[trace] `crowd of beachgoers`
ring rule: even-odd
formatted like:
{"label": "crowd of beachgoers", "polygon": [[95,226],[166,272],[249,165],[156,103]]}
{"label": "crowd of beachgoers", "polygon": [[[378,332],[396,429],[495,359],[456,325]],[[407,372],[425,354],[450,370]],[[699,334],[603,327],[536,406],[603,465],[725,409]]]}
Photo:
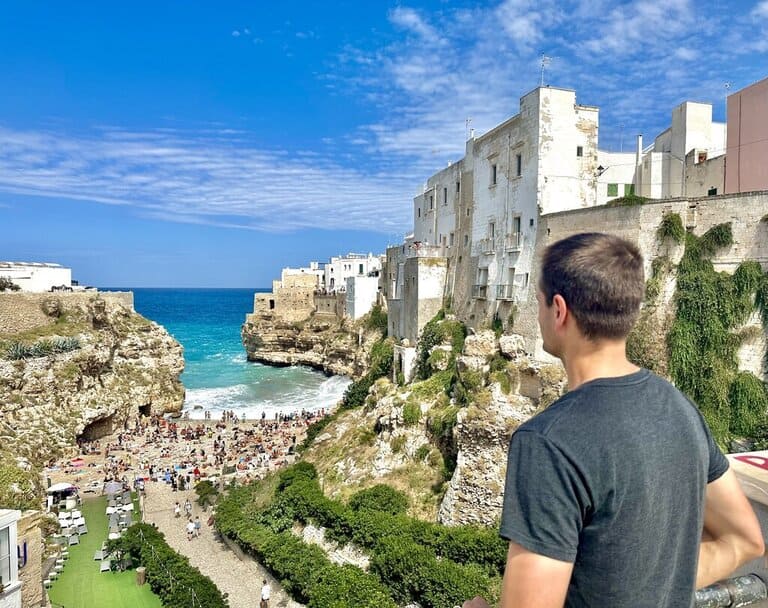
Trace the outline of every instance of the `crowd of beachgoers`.
{"label": "crowd of beachgoers", "polygon": [[163,481],[174,487],[188,487],[203,478],[247,483],[262,478],[270,471],[293,462],[297,446],[303,440],[308,426],[327,414],[324,409],[316,412],[303,411],[288,414],[276,413],[273,418],[265,415],[255,420],[245,420],[232,411],[225,411],[214,419],[208,414],[203,421],[159,416],[137,416],[125,422],[119,430],[98,440],[78,442],[78,454],[49,462],[45,472],[52,482],[68,482],[78,486],[81,492],[99,492],[106,482],[121,481],[125,487],[137,488],[138,481]]}

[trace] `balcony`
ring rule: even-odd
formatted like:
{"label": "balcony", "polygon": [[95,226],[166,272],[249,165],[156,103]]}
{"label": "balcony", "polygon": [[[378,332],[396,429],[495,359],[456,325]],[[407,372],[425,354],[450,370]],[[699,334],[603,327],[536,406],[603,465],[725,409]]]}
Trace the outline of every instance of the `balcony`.
{"label": "balcony", "polygon": [[514,301],[517,299],[518,291],[518,286],[511,284],[500,284],[496,286],[496,299],[504,301]]}
{"label": "balcony", "polygon": [[488,286],[485,284],[478,284],[472,286],[472,298],[479,299],[487,299],[487,294]]}
{"label": "balcony", "polygon": [[484,238],[479,241],[479,246],[481,253],[486,254],[493,254],[495,249],[494,239],[489,237],[490,238]]}
{"label": "balcony", "polygon": [[519,251],[522,249],[523,237],[522,233],[518,232],[507,235],[505,239],[505,250],[509,252],[512,251]]}

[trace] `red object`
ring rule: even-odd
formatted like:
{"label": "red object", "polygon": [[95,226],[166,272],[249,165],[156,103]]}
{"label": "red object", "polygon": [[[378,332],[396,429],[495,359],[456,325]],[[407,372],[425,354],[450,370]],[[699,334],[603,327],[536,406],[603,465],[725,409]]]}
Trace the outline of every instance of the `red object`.
{"label": "red object", "polygon": [[732,457],[740,461],[745,463],[762,469],[768,471],[768,458],[760,456],[748,455],[737,455]]}

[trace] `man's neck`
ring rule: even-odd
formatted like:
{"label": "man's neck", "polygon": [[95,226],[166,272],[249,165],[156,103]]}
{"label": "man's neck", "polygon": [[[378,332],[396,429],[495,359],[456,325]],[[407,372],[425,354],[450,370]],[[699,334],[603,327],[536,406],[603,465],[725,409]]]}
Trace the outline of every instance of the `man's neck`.
{"label": "man's neck", "polygon": [[584,340],[575,345],[567,352],[563,353],[562,360],[566,370],[569,390],[574,390],[586,382],[600,378],[608,378],[625,376],[636,372],[640,369],[626,358],[626,344],[625,340],[592,342]]}

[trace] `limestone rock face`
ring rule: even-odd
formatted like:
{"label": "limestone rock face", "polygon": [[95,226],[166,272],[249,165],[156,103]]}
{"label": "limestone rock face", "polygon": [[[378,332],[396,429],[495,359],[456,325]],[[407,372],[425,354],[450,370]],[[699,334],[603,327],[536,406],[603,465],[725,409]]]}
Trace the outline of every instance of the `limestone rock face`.
{"label": "limestone rock face", "polygon": [[328,373],[353,377],[358,377],[365,372],[367,365],[367,355],[373,342],[379,337],[378,332],[368,332],[356,325],[327,320],[321,316],[313,317],[301,322],[289,322],[271,315],[250,315],[241,330],[241,338],[246,351],[248,360],[274,365],[306,365]]}
{"label": "limestone rock face", "polygon": [[[145,319],[120,303],[95,297],[92,302],[67,311],[67,336],[75,336],[80,346],[69,351],[15,360],[0,358],[0,444],[38,465],[74,445],[78,436],[96,429],[102,433],[121,426],[125,420],[138,414],[177,412],[183,406],[184,390],[179,378],[184,368],[183,349],[161,326]],[[17,337],[25,342],[35,341],[23,334]],[[49,332],[45,339],[54,340],[58,337]],[[5,342],[14,341],[11,335]]]}
{"label": "limestone rock face", "polygon": [[463,352],[465,356],[480,357],[488,357],[494,355],[498,350],[498,341],[493,331],[489,330],[482,330],[475,334],[466,336]]}
{"label": "limestone rock face", "polygon": [[502,354],[509,358],[513,358],[525,354],[525,340],[523,336],[516,334],[511,334],[509,335],[502,335],[499,339],[499,346]]}

